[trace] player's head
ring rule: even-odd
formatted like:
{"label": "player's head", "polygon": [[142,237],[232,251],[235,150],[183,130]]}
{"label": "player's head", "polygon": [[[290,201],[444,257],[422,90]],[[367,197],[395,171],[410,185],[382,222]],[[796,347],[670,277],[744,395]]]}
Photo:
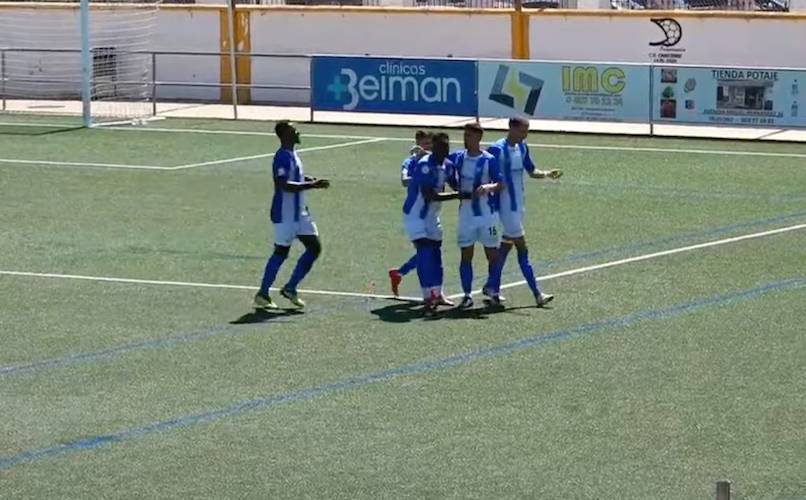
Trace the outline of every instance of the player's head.
{"label": "player's head", "polygon": [[509,139],[516,143],[523,141],[528,137],[529,127],[529,122],[527,119],[519,117],[514,117],[509,120],[509,131],[508,135]]}
{"label": "player's head", "polygon": [[415,135],[415,144],[425,151],[431,151],[432,147],[433,137],[433,133],[422,130],[418,130]]}
{"label": "player's head", "polygon": [[469,123],[464,126],[464,144],[466,149],[474,149],[472,150],[480,149],[480,145],[483,135],[483,127],[477,122]]}
{"label": "player's head", "polygon": [[445,159],[448,155],[450,150],[449,137],[446,133],[438,133],[433,135],[433,147],[432,152],[438,162],[440,162]]}
{"label": "player's head", "polygon": [[294,124],[287,120],[281,120],[275,126],[275,132],[282,144],[288,146],[298,144],[300,143],[300,135]]}

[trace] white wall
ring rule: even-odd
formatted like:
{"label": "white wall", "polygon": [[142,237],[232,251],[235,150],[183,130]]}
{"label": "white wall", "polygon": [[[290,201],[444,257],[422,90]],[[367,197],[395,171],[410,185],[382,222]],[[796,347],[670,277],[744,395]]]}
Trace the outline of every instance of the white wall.
{"label": "white wall", "polygon": [[[358,12],[351,10],[343,12],[313,11],[281,11],[253,10],[251,19],[252,53],[313,54],[348,54],[427,57],[509,58],[511,54],[511,39],[510,16],[505,14],[488,15],[426,12],[406,13]],[[277,83],[307,85],[309,81],[308,62],[297,60],[256,59],[252,62],[252,83]],[[289,98],[294,101],[305,102],[308,97],[307,92],[281,91],[255,91],[252,97],[258,101],[272,101]]]}
{"label": "white wall", "polygon": [[[654,17],[667,17],[667,13],[622,13],[603,11],[590,13],[530,13],[530,46],[532,59],[635,62],[646,63],[661,58],[666,65],[677,54],[681,64],[745,66],[806,67],[806,20],[794,16],[698,15],[682,12],[672,15],[682,28],[682,40],[668,50],[649,45],[664,38],[664,32],[649,20]],[[511,29],[509,13],[486,14],[482,13],[390,10],[279,9],[244,7],[251,12],[251,44],[253,53],[290,54],[357,54],[422,57],[511,58]],[[28,45],[68,48],[78,48],[77,9],[35,9],[5,5],[0,10],[0,45],[19,45],[23,40]],[[150,48],[158,50],[218,52],[220,48],[220,12],[218,8],[200,7],[163,7],[159,12]],[[159,56],[157,78],[162,81],[212,83],[220,82],[220,58],[215,56]],[[306,86],[309,82],[309,65],[306,59],[253,58],[252,83]],[[75,57],[31,56],[13,61],[30,74],[65,71],[76,66]],[[218,87],[161,87],[160,100],[193,99],[217,100],[221,94]],[[271,91],[255,90],[252,97],[257,101],[307,102],[308,92],[296,90]],[[62,34],[55,36],[57,26]]]}
{"label": "white wall", "polygon": [[[735,66],[806,67],[806,19],[796,19],[792,17],[735,17],[721,18],[710,15],[699,17],[683,14],[670,16],[666,12],[640,15],[614,15],[606,13],[594,16],[570,15],[535,15],[530,17],[531,57],[535,59],[629,62],[650,62],[669,63],[672,58],[683,64],[693,64]],[[666,50],[649,44],[665,39],[663,30],[649,19],[671,17],[680,23],[683,36],[677,45]],[[674,54],[680,54],[679,59],[673,58]]]}
{"label": "white wall", "polygon": [[[135,13],[121,9],[92,11],[91,18],[94,46],[118,46],[135,50],[219,52],[219,10],[162,9],[152,17],[146,12]],[[79,16],[77,8],[49,9],[13,8],[0,8],[0,47],[80,50]],[[79,54],[29,53],[7,53],[6,58],[6,75],[12,78],[18,75],[30,78],[68,80],[80,80],[81,64]],[[182,82],[220,82],[219,57],[157,56],[157,80]],[[32,94],[57,98],[78,97],[81,85],[64,83],[43,85],[21,84],[14,85],[7,93],[21,97]],[[216,88],[164,87],[159,90],[160,99],[218,99],[220,92]],[[150,79],[151,62],[147,56],[131,56],[121,79],[140,81],[143,71],[149,71],[146,78]]]}
{"label": "white wall", "polygon": [[[156,51],[220,52],[220,15],[218,10],[164,9],[160,11],[153,46]],[[157,65],[157,79],[161,81],[191,82],[198,83],[220,83],[220,56],[158,56]],[[220,96],[219,88],[183,87],[161,87],[158,92],[159,100],[178,99],[196,99],[217,100]]]}

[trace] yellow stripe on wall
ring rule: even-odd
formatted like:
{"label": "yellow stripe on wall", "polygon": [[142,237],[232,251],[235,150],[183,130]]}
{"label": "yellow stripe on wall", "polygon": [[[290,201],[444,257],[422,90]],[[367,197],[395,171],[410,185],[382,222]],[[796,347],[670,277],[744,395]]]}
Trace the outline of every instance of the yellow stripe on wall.
{"label": "yellow stripe on wall", "polygon": [[[238,9],[235,16],[235,52],[242,55],[236,55],[236,81],[240,84],[251,84],[251,57],[247,54],[251,53],[251,39],[250,24],[251,16],[249,11],[242,11]],[[227,10],[223,8],[220,12],[220,57],[220,65],[221,101],[228,103],[232,101],[231,85],[232,81],[231,69],[229,57],[230,48],[229,41],[229,19]],[[237,88],[238,104],[248,104],[251,100],[251,88]]]}
{"label": "yellow stripe on wall", "polygon": [[514,10],[511,14],[512,59],[529,59],[530,53],[529,24],[529,16],[520,10]]}

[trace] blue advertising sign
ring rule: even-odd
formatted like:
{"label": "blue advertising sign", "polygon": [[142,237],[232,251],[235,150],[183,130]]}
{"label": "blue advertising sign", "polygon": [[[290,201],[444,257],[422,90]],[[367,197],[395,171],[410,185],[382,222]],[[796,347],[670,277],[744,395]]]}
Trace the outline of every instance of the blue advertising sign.
{"label": "blue advertising sign", "polygon": [[485,117],[505,118],[515,116],[542,119],[620,122],[648,122],[650,118],[649,101],[650,66],[644,65],[547,62],[483,61],[479,65],[479,115]]}
{"label": "blue advertising sign", "polygon": [[368,58],[318,56],[313,58],[312,73],[312,109],[324,111],[340,111],[475,116],[477,107],[476,90],[476,63],[472,61],[393,58]]}
{"label": "blue advertising sign", "polygon": [[800,92],[800,86],[806,82],[806,71],[765,69],[731,68],[701,68],[674,66],[661,66],[653,69],[654,90],[653,95],[654,120],[666,123],[702,123],[737,126],[793,126],[806,127],[806,102]]}

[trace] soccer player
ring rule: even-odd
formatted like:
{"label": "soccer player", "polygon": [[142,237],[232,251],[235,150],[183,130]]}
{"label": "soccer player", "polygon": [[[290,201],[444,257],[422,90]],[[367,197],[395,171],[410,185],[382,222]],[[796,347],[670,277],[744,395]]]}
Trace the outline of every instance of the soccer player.
{"label": "soccer player", "polygon": [[443,279],[443,271],[441,250],[442,238],[442,230],[439,216],[442,202],[459,198],[459,192],[444,192],[447,179],[453,174],[453,165],[449,158],[449,137],[442,132],[433,136],[433,152],[420,159],[412,171],[412,175],[407,188],[407,196],[403,205],[403,223],[408,236],[416,248],[416,268],[425,301],[426,313],[434,313],[439,305],[454,305],[445,298],[442,291]]}
{"label": "soccer player", "polygon": [[[539,171],[532,161],[526,141],[529,130],[529,121],[522,118],[512,118],[509,122],[509,130],[507,136],[489,147],[487,151],[498,159],[506,188],[500,193],[500,217],[503,227],[503,239],[499,255],[499,264],[502,272],[508,255],[513,245],[517,248],[518,262],[525,280],[533,294],[538,307],[542,307],[552,301],[554,297],[541,291],[539,287],[529,258],[523,225],[524,209],[524,170],[531,178],[538,179],[548,178],[557,179],[563,175],[560,170]],[[489,280],[484,289],[484,295],[491,295],[494,284]]]}
{"label": "soccer player", "polygon": [[305,306],[304,301],[298,296],[297,287],[310,270],[321,252],[321,246],[316,225],[305,203],[305,191],[312,189],[326,189],[331,185],[327,179],[318,179],[304,175],[302,162],[295,150],[296,145],[300,144],[300,135],[293,123],[286,121],[276,123],[275,132],[280,141],[281,145],[274,157],[273,166],[274,193],[271,205],[271,220],[274,225],[275,241],[274,253],[270,257],[266,265],[260,288],[254,299],[255,307],[259,309],[277,309],[276,305],[269,296],[269,290],[273,283],[281,266],[288,256],[292,242],[296,239],[300,240],[305,248],[288,282],[280,291],[281,295],[289,300],[295,306],[301,308]]}
{"label": "soccer player", "polygon": [[500,243],[500,233],[498,229],[497,198],[494,194],[504,189],[497,159],[488,152],[482,151],[480,143],[483,135],[483,128],[477,123],[465,125],[464,132],[465,150],[453,154],[451,159],[455,165],[455,172],[453,182],[461,196],[457,236],[458,244],[461,250],[460,275],[464,297],[459,305],[460,310],[474,307],[471,292],[473,277],[472,261],[476,241],[483,245],[488,262],[489,278],[488,292],[493,303],[499,305],[500,269],[498,265],[498,251]]}
{"label": "soccer player", "polygon": [[[410,150],[409,155],[403,162],[401,168],[401,181],[403,188],[407,187],[411,178],[413,168],[422,157],[431,151],[432,145],[433,134],[422,130],[418,130],[415,135],[415,146]],[[416,253],[406,262],[398,268],[390,269],[388,273],[390,279],[392,292],[395,297],[399,296],[399,287],[404,276],[416,268]]]}

